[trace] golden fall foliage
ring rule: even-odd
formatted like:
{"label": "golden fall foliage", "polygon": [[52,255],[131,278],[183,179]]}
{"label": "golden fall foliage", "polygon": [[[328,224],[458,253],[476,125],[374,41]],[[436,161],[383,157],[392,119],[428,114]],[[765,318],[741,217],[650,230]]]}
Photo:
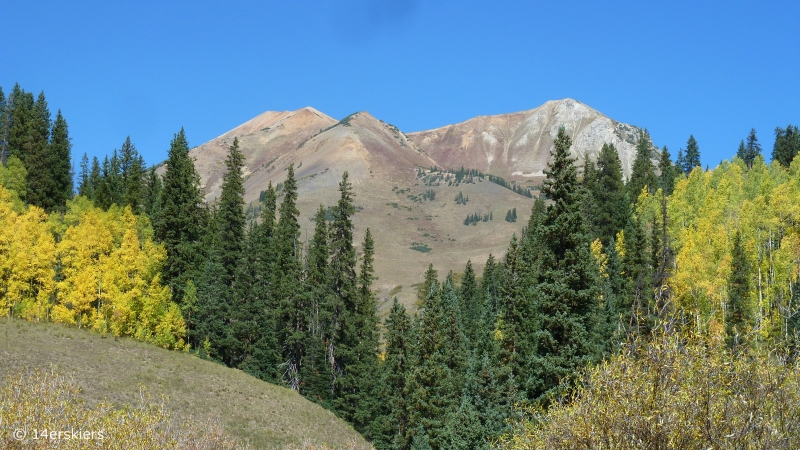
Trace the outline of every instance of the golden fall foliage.
{"label": "golden fall foliage", "polygon": [[32,321],[51,321],[73,325],[119,336],[128,336],[166,348],[186,350],[186,326],[178,306],[172,301],[169,288],[160,283],[160,271],[166,256],[165,248],[153,242],[151,225],[146,217],[134,215],[129,208],[111,207],[107,212],[97,208],[83,196],[68,202],[66,212],[47,214],[36,206],[20,208],[13,195],[0,185],[0,314],[25,318]]}
{"label": "golden fall foliage", "polygon": [[677,305],[691,320],[694,332],[706,331],[724,321],[728,298],[727,281],[731,273],[731,252],[734,234],[739,230],[751,265],[749,306],[753,320],[751,332],[760,339],[772,339],[787,330],[787,322],[800,313],[800,308],[792,298],[797,298],[798,274],[800,267],[800,162],[796,161],[789,170],[775,163],[768,166],[758,157],[749,171],[740,159],[723,163],[711,172],[696,168],[688,177],[677,182],[674,193],[668,198],[669,232],[676,255],[675,267],[669,282]]}

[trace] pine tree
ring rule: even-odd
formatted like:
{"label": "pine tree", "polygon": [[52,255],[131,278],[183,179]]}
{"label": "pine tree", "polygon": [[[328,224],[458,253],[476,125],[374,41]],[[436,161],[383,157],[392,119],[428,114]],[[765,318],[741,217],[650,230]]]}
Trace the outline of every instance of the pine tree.
{"label": "pine tree", "polygon": [[748,305],[750,293],[750,263],[742,241],[741,233],[737,229],[733,239],[733,246],[731,250],[731,273],[728,278],[728,299],[725,318],[727,341],[731,347],[735,347],[744,342],[744,338],[750,318]]}
{"label": "pine tree", "polygon": [[659,186],[662,190],[664,194],[668,196],[672,194],[675,184],[675,168],[671,161],[671,156],[666,146],[664,146],[660,154],[659,167]]}
{"label": "pine tree", "polygon": [[544,250],[540,256],[543,271],[539,278],[533,297],[535,304],[538,330],[534,335],[534,351],[529,365],[532,369],[525,383],[528,398],[535,399],[554,389],[563,378],[593,359],[595,347],[590,334],[598,296],[597,268],[589,249],[589,242],[581,212],[582,196],[573,159],[568,156],[572,141],[562,127],[555,141],[553,160],[545,172],[548,178],[542,185],[542,193],[552,201],[541,224]]}
{"label": "pine tree", "polygon": [[182,129],[173,138],[166,163],[162,194],[157,214],[153,222],[156,240],[164,244],[167,254],[167,259],[164,266],[164,283],[171,287],[174,299],[179,302],[182,298],[186,282],[194,276],[203,259],[200,243],[207,217],[200,186],[200,179],[188,154],[189,149],[184,130]]}
{"label": "pine tree", "polygon": [[244,195],[245,191],[243,186],[242,171],[244,164],[244,157],[239,147],[238,138],[234,138],[233,144],[229,148],[229,152],[225,162],[227,171],[223,176],[222,189],[219,202],[218,226],[220,231],[222,264],[225,268],[224,280],[228,286],[232,285],[243,246],[246,220],[244,209]]}
{"label": "pine tree", "polygon": [[458,297],[460,301],[459,307],[462,312],[462,318],[464,325],[465,334],[469,343],[470,347],[472,347],[477,338],[478,325],[481,319],[482,309],[481,298],[479,294],[479,288],[471,260],[468,260],[464,273],[461,279],[461,284],[458,290]]}
{"label": "pine tree", "polygon": [[699,147],[695,138],[690,134],[687,144],[686,152],[684,158],[682,170],[688,176],[695,167],[701,166],[700,158],[700,154]]}
{"label": "pine tree", "polygon": [[56,118],[53,124],[51,140],[49,146],[50,163],[54,187],[53,195],[54,199],[54,207],[61,209],[65,208],[66,201],[72,198],[73,194],[73,179],[72,174],[71,151],[72,144],[68,132],[68,125],[59,109]]}
{"label": "pine tree", "polygon": [[779,127],[775,128],[775,141],[773,149],[772,158],[785,167],[789,167],[797,154],[800,150],[800,129],[796,126],[788,125],[785,130]]}
{"label": "pine tree", "polygon": [[628,198],[631,203],[635,203],[645,186],[651,194],[657,189],[658,184],[658,180],[655,174],[651,159],[653,151],[649,135],[647,130],[640,130],[636,148],[636,157],[634,162],[630,179],[627,185]]}

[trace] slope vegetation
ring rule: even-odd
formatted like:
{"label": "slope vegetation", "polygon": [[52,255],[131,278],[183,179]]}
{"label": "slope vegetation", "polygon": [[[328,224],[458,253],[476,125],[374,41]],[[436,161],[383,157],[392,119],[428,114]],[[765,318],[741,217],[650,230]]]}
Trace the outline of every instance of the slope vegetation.
{"label": "slope vegetation", "polygon": [[225,432],[257,448],[283,448],[305,444],[338,448],[368,448],[368,444],[347,424],[326,410],[288,389],[260,381],[244,373],[183,353],[161,349],[151,345],[127,339],[119,339],[82,330],[49,323],[32,323],[16,319],[0,318],[0,377],[26,370],[55,368],[62,374],[71,375],[82,390],[82,399],[91,404],[106,400],[116,405],[135,404],[140,400],[140,384],[154,400],[165,398],[165,405],[176,419],[204,423],[210,420],[219,420]]}

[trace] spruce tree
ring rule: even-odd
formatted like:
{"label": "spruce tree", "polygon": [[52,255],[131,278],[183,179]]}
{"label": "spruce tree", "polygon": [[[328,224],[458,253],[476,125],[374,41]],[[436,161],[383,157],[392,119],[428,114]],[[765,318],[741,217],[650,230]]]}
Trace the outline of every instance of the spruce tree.
{"label": "spruce tree", "polygon": [[143,192],[144,162],[128,136],[122,146],[119,157],[121,177],[121,190],[122,192],[121,205],[130,206],[134,213],[138,214],[141,210]]}
{"label": "spruce tree", "polygon": [[50,167],[53,186],[53,190],[51,194],[53,197],[53,208],[64,209],[67,201],[73,197],[73,179],[72,174],[71,151],[72,144],[68,132],[68,125],[59,109],[56,118],[53,124],[52,133],[48,151],[50,159]]}
{"label": "spruce tree", "polygon": [[89,198],[91,200],[95,203],[95,205],[99,206],[99,203],[97,199],[100,186],[102,182],[102,174],[100,164],[98,159],[95,155],[92,160],[91,170],[90,171],[88,187],[86,191]]}
{"label": "spruce tree", "polygon": [[88,156],[86,153],[84,153],[80,164],[80,172],[78,176],[78,184],[77,195],[85,196],[90,199],[93,198],[93,193],[91,192],[90,179],[90,168]]}
{"label": "spruce tree", "polygon": [[27,136],[22,146],[25,166],[28,172],[26,200],[29,204],[41,207],[48,211],[52,210],[55,206],[56,185],[53,176],[52,159],[48,146],[50,138],[50,114],[46,100],[42,91],[38,97],[28,118],[27,129]]}
{"label": "spruce tree", "polygon": [[276,228],[277,240],[277,255],[276,273],[278,277],[275,296],[279,303],[277,325],[279,332],[278,339],[283,348],[282,359],[285,382],[294,390],[299,390],[301,381],[299,377],[304,350],[303,346],[307,341],[307,312],[305,302],[306,298],[298,288],[298,283],[301,279],[300,245],[299,241],[300,229],[297,218],[299,214],[296,204],[297,198],[297,187],[293,165],[289,165],[287,172],[287,178],[283,185],[283,200],[280,207],[280,218]]}
{"label": "spruce tree", "polygon": [[800,150],[800,129],[796,126],[788,125],[785,130],[779,127],[775,128],[775,140],[772,154],[772,158],[785,167],[789,167],[797,154]]}
{"label": "spruce tree", "polygon": [[557,386],[561,380],[593,359],[595,347],[590,334],[598,296],[597,267],[589,249],[589,241],[581,209],[583,192],[578,184],[576,167],[569,153],[572,142],[565,130],[561,128],[554,143],[553,161],[545,172],[547,177],[542,186],[542,193],[552,201],[541,224],[544,250],[540,256],[543,270],[532,294],[537,312],[535,324],[538,328],[534,335],[534,347],[529,364],[532,370],[524,384],[528,398],[533,399],[543,396]]}
{"label": "spruce tree", "polygon": [[[230,302],[231,293],[229,287],[225,284],[223,275],[225,270],[222,262],[219,235],[213,215],[204,231],[204,242],[206,257],[197,276],[195,322],[197,328],[189,333],[193,338],[192,347],[198,349],[200,355],[230,365],[231,361]],[[185,288],[191,279],[187,277],[185,284],[181,286]],[[186,304],[181,296],[181,305]]]}
{"label": "spruce tree", "polygon": [[144,177],[142,197],[142,212],[144,213],[152,220],[157,216],[160,199],[162,192],[162,184],[161,177],[157,174],[155,166],[152,166]]}
{"label": "spruce tree", "polygon": [[30,129],[33,125],[34,116],[34,102],[33,95],[24,91],[20,88],[19,84],[15,84],[9,99],[11,106],[9,118],[10,123],[7,140],[7,152],[8,156],[15,156],[21,160],[27,167],[27,151],[26,146],[32,133]]}
{"label": "spruce tree", "polygon": [[647,187],[649,193],[654,193],[658,185],[658,180],[655,174],[651,159],[653,151],[652,145],[649,134],[646,130],[640,130],[636,148],[636,157],[634,162],[630,179],[627,185],[628,198],[631,203],[635,203],[644,188]]}
{"label": "spruce tree", "polygon": [[428,295],[423,303],[419,328],[416,358],[406,384],[406,395],[409,400],[409,421],[408,428],[410,435],[406,437],[412,443],[422,435],[427,435],[431,449],[447,448],[446,419],[458,408],[464,383],[464,377],[467,367],[467,349],[462,327],[456,294],[449,277],[439,289],[435,284],[431,286]]}
{"label": "spruce tree", "polygon": [[406,380],[410,373],[413,364],[412,343],[412,322],[404,306],[395,299],[385,323],[385,357],[381,369],[381,385],[384,391],[380,397],[385,403],[385,411],[375,422],[372,433],[377,448],[408,448],[406,437],[408,433],[408,399],[406,395]]}
{"label": "spruce tree", "polygon": [[745,161],[750,169],[755,158],[761,155],[762,149],[758,141],[756,134],[756,130],[752,127],[747,138],[746,149],[746,156]]}
{"label": "spruce tree", "polygon": [[164,282],[171,287],[174,300],[180,301],[187,281],[195,275],[204,258],[201,249],[201,239],[207,219],[199,178],[192,160],[188,154],[189,149],[184,130],[182,129],[173,137],[167,159],[161,199],[153,225],[156,239],[164,245],[167,252],[167,259],[164,266]]}
{"label": "spruce tree", "polygon": [[658,167],[659,171],[659,186],[662,190],[664,194],[668,196],[671,195],[674,189],[676,173],[675,172],[675,168],[672,163],[670,154],[666,146],[664,146],[660,154],[659,165]]}
{"label": "spruce tree", "polygon": [[305,285],[306,292],[309,297],[308,326],[307,341],[304,346],[306,352],[300,374],[303,381],[302,394],[316,402],[323,404],[329,404],[331,397],[333,375],[328,369],[326,362],[326,349],[324,344],[329,338],[329,315],[327,309],[330,293],[328,281],[329,260],[328,230],[325,209],[321,204],[315,216],[315,229],[308,251],[305,270],[306,274]]}
{"label": "spruce tree", "polygon": [[625,187],[622,176],[622,171],[618,152],[613,144],[604,144],[598,156],[597,167],[593,182],[588,186],[590,199],[592,203],[589,216],[590,228],[594,233],[593,237],[601,239],[604,244],[608,243],[619,230],[623,229],[627,220],[626,213],[626,206]]}
{"label": "spruce tree", "polygon": [[219,201],[218,225],[221,241],[221,252],[222,262],[225,269],[224,280],[228,286],[232,285],[243,246],[246,220],[244,209],[244,191],[242,169],[244,165],[244,157],[239,147],[238,138],[234,138],[233,144],[229,148],[228,156],[225,162],[227,170],[223,176],[222,189]]}
{"label": "spruce tree", "polygon": [[684,158],[682,170],[688,176],[695,167],[701,166],[700,158],[700,154],[699,147],[695,138],[690,134],[687,144],[686,152]]}
{"label": "spruce tree", "polygon": [[747,332],[747,326],[750,320],[749,310],[750,284],[750,263],[742,241],[741,232],[737,230],[733,238],[733,245],[731,251],[731,272],[728,278],[728,299],[725,318],[727,341],[731,347],[735,347],[743,343],[744,339],[743,335]]}
{"label": "spruce tree", "polygon": [[378,326],[377,307],[375,296],[372,292],[372,285],[374,277],[374,242],[370,230],[367,228],[362,246],[363,253],[361,265],[357,280],[357,292],[355,308],[348,314],[350,318],[349,325],[342,330],[346,332],[340,345],[340,353],[348,363],[340,377],[336,379],[338,394],[337,408],[344,417],[349,419],[356,429],[371,438],[369,424],[380,409],[382,400],[376,395],[380,392],[379,379],[379,369],[377,355],[380,335]]}

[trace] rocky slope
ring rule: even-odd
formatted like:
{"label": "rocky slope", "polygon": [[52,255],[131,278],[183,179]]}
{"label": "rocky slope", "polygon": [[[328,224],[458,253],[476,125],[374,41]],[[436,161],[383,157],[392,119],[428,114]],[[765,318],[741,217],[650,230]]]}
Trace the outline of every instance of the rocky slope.
{"label": "rocky slope", "polygon": [[448,168],[467,167],[511,179],[523,180],[527,178],[539,181],[544,177],[543,171],[548,163],[555,136],[561,126],[566,128],[573,140],[572,154],[581,166],[588,155],[594,161],[604,143],[614,143],[620,155],[624,176],[629,177],[635,155],[636,138],[639,128],[614,121],[595,110],[573,99],[565,99],[557,101],[550,101],[535,109],[509,114],[477,117],[461,123],[409,134],[412,141],[441,165]]}

